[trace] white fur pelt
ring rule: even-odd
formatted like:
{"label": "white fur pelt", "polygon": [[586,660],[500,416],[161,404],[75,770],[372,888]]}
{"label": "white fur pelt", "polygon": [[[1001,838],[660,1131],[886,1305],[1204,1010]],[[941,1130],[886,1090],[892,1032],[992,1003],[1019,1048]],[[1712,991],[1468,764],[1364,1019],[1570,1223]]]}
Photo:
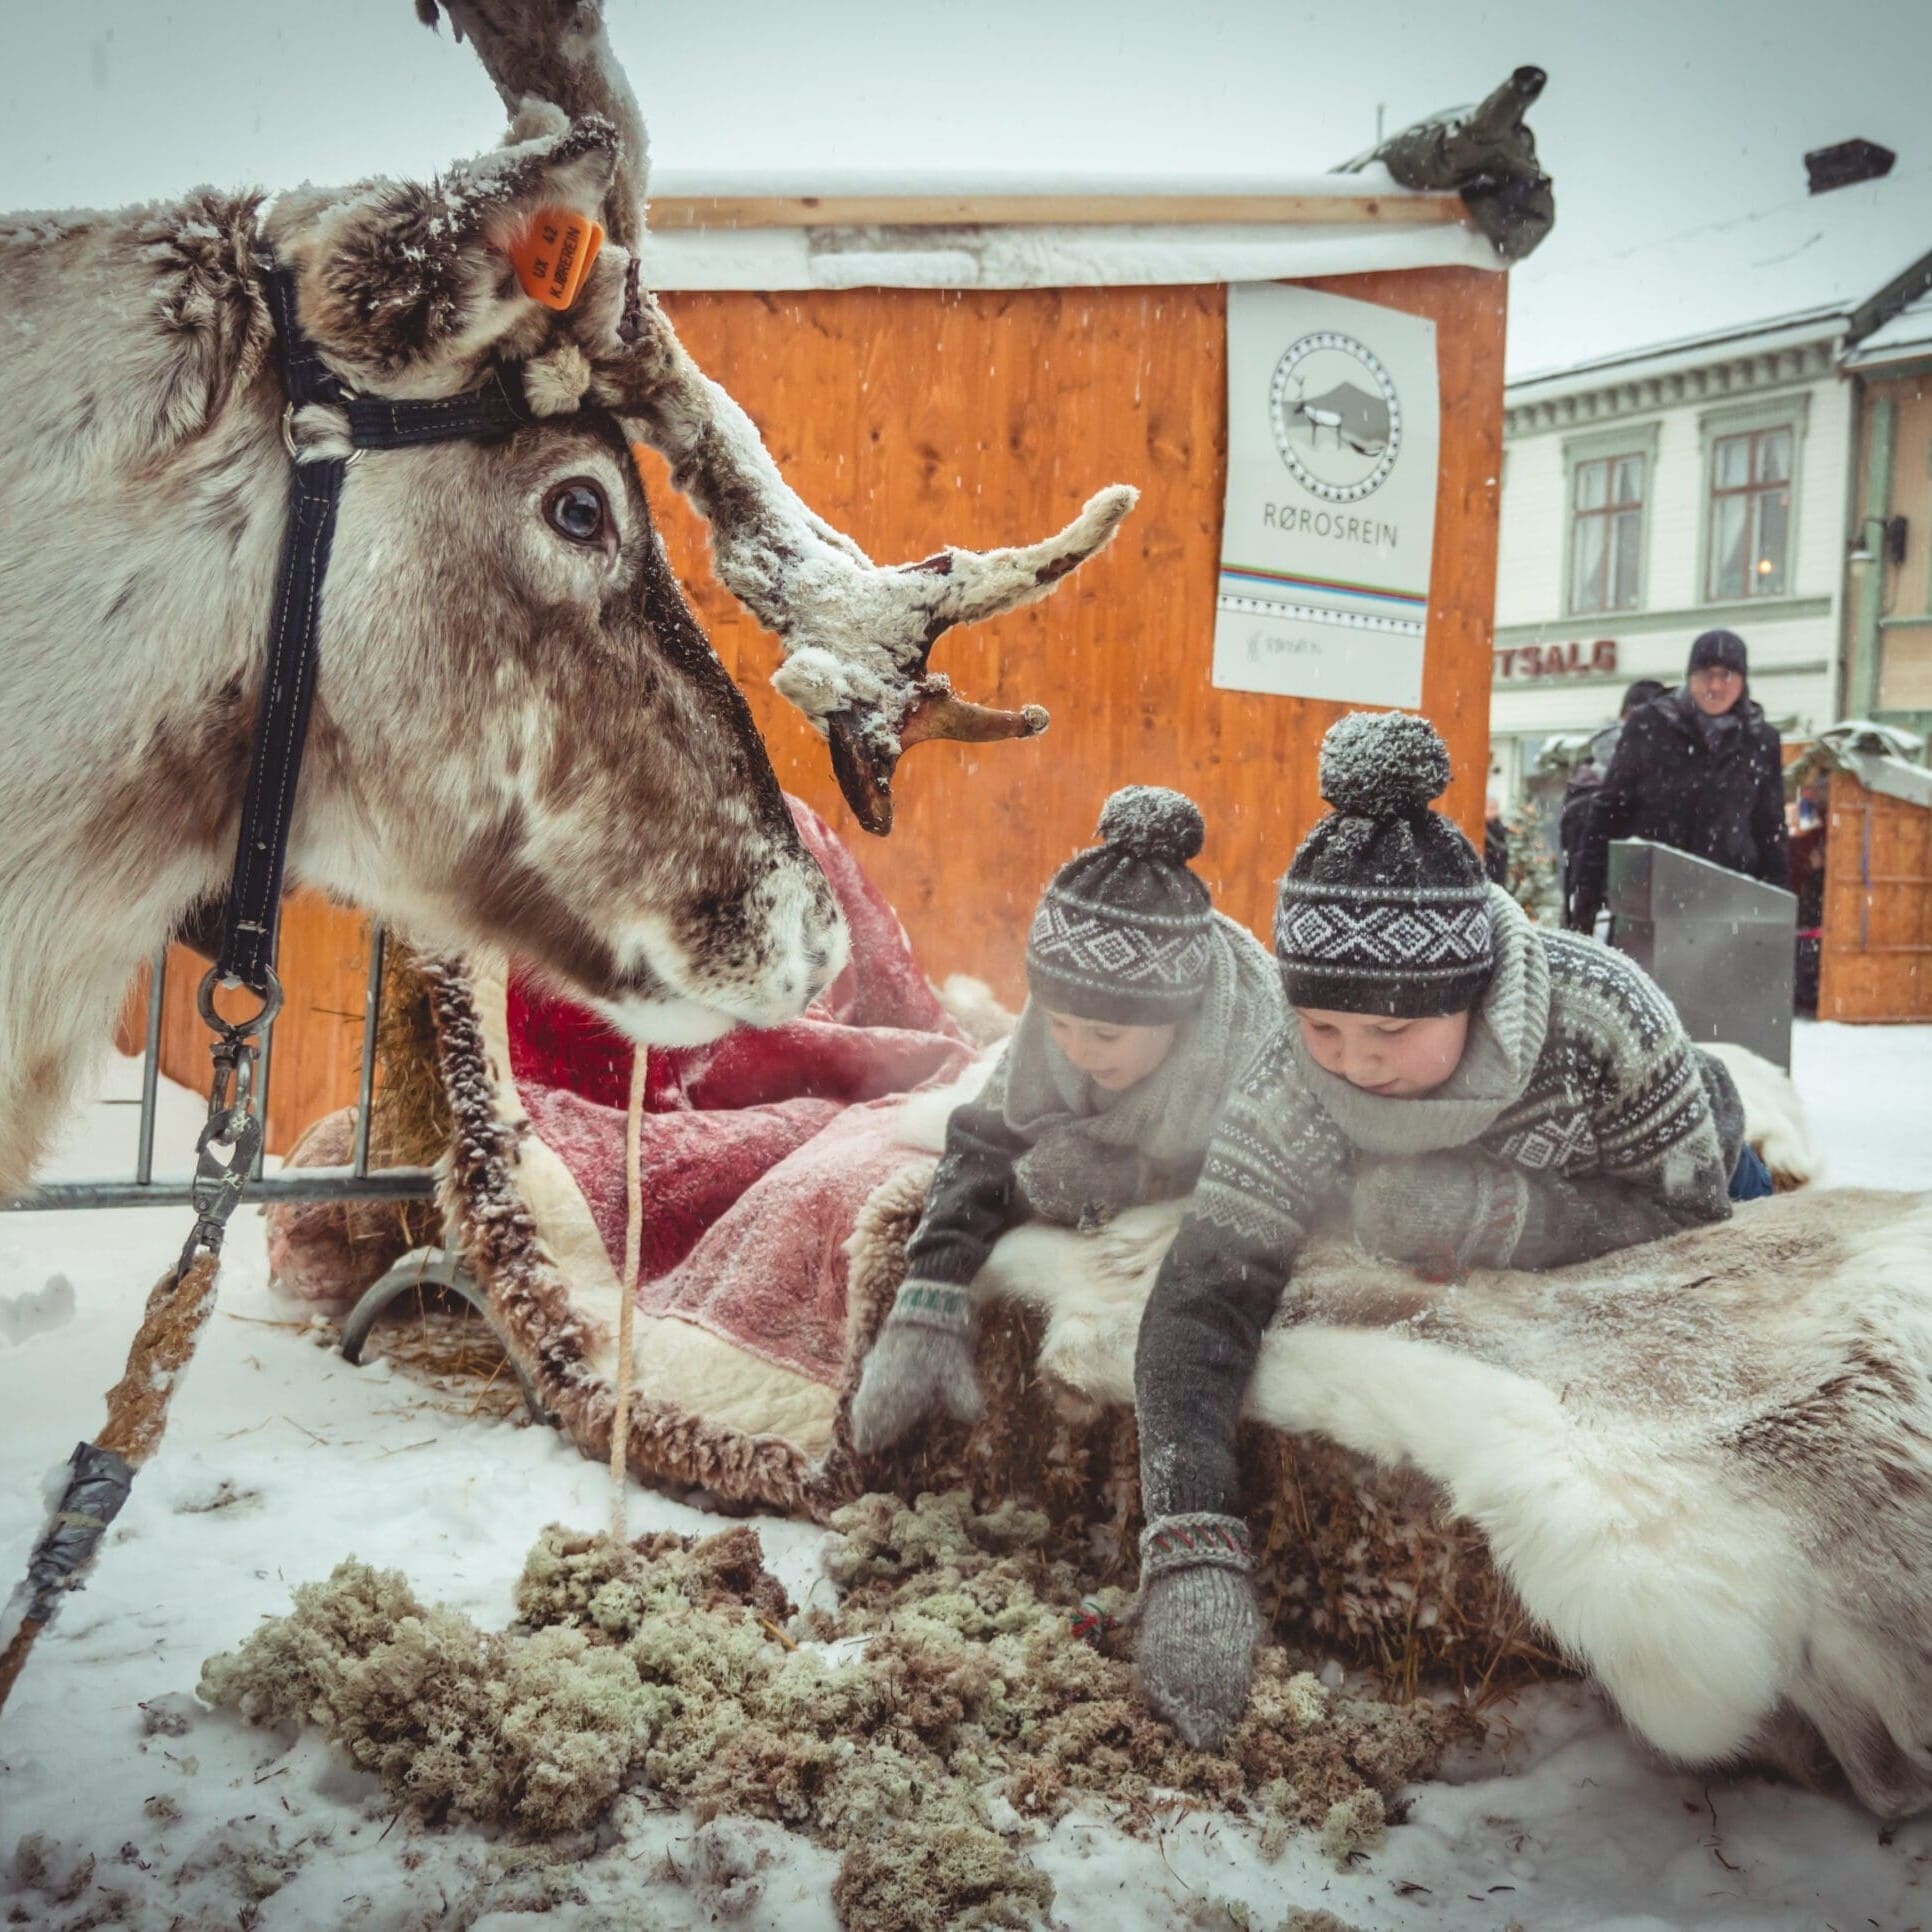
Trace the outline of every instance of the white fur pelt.
{"label": "white fur pelt", "polygon": [[[1633,1728],[1670,1757],[1695,1764],[1769,1758],[1809,1776],[1825,1748],[1868,1808],[1895,1817],[1932,1803],[1932,1247],[1932,1196],[1820,1190],[1747,1205],[1730,1222],[1549,1275],[1487,1273],[1450,1288],[1424,1284],[1335,1241],[1306,1252],[1249,1391],[1248,1414],[1280,1430],[1319,1432],[1389,1467],[1411,1463],[1441,1485],[1452,1507],[1479,1527],[1527,1608],[1607,1689]],[[1033,1303],[1049,1316],[1039,1366],[1099,1401],[1130,1402],[1138,1318],[1182,1211],[1171,1204],[1132,1211],[1095,1236],[1030,1224],[1005,1236],[979,1279],[982,1290]]]}
{"label": "white fur pelt", "polygon": [[1008,1038],[1015,1029],[1020,1015],[1002,1004],[985,981],[963,973],[949,974],[937,990],[941,1004],[947,1014],[976,1046],[996,1044]]}
{"label": "white fur pelt", "polygon": [[1788,1073],[1745,1047],[1728,1043],[1713,1043],[1704,1048],[1725,1065],[1736,1083],[1745,1113],[1747,1141],[1760,1153],[1780,1190],[1801,1186],[1825,1179],[1825,1165],[1814,1143],[1801,1097]]}

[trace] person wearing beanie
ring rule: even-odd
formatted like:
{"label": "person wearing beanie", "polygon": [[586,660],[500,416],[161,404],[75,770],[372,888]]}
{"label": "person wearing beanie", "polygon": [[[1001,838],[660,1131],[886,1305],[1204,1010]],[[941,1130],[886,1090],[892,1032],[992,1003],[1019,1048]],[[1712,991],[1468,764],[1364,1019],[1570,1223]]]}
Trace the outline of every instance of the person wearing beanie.
{"label": "person wearing beanie", "polygon": [[1345,1220],[1368,1253],[1447,1281],[1475,1267],[1555,1267],[1727,1218],[1743,1142],[1743,1111],[1722,1064],[1694,1050],[1669,1002],[1634,962],[1591,941],[1533,925],[1507,893],[1485,880],[1480,856],[1454,824],[1430,808],[1451,776],[1446,748],[1426,720],[1403,714],[1351,714],[1329,730],[1321,751],[1321,791],[1333,808],[1299,848],[1279,889],[1274,941],[1290,1012],[1238,1082],[1144,1313],[1135,1362],[1145,1527],[1138,1664],[1149,1703],[1193,1745],[1214,1746],[1245,1710],[1258,1616],[1249,1582],[1249,1531],[1237,1513],[1236,1426],[1258,1352],[1303,1242],[1319,1220]]}
{"label": "person wearing beanie", "polygon": [[1715,629],[1702,633],[1691,646],[1684,685],[1643,705],[1626,719],[1604,780],[1594,799],[1578,846],[1566,916],[1572,929],[1590,933],[1605,898],[1609,842],[1634,836],[1673,847],[1745,875],[1788,889],[1788,838],[1785,818],[1781,737],[1749,694],[1747,648],[1734,631]]}
{"label": "person wearing beanie", "polygon": [[919,1224],[908,1246],[908,1275],[865,1365],[850,1415],[854,1445],[863,1453],[885,1447],[935,1411],[965,1422],[978,1414],[973,1281],[1001,1233],[1029,1218],[1094,1228],[1128,1206],[1185,1195],[1194,1185],[1216,1120],[1256,1039],[1277,1031],[1284,1011],[1279,976],[1265,946],[1212,908],[1208,890],[1187,864],[1201,850],[1205,829],[1198,808],[1177,792],[1143,785],[1113,793],[1099,818],[1099,842],[1062,865],[1039,902],[1027,944],[1028,1001],[976,1101],[955,1110]]}

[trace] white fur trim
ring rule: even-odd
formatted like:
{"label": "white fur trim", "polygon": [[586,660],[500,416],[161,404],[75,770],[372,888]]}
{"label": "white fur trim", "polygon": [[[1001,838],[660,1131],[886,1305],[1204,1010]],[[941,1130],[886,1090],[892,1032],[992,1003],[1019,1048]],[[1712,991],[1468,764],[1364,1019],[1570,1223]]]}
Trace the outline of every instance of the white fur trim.
{"label": "white fur trim", "polygon": [[1759,1152],[1776,1181],[1789,1185],[1803,1185],[1824,1179],[1826,1166],[1813,1138],[1801,1097],[1789,1075],[1769,1061],[1740,1045],[1718,1042],[1704,1048],[1723,1063],[1734,1079],[1744,1109],[1747,1142]]}
{"label": "white fur trim", "polygon": [[[1481,1273],[1459,1288],[1422,1289],[1335,1242],[1314,1243],[1297,1262],[1296,1285],[1315,1312],[1269,1330],[1247,1399],[1248,1414],[1280,1430],[1319,1432],[1385,1466],[1416,1465],[1481,1532],[1531,1614],[1602,1682],[1632,1726],[1659,1749],[1686,1762],[1716,1763],[1750,1753],[1784,1710],[1816,1725],[1871,1808],[1894,1816],[1932,1803],[1922,1744],[1932,1688],[1919,1595],[1932,1529],[1932,1197],[1823,1190],[1757,1206],[1723,1226],[1548,1276]],[[1030,1223],[1001,1239],[975,1284],[1048,1313],[1038,1366],[1098,1401],[1131,1402],[1139,1318],[1184,1208],[1172,1203],[1129,1211],[1094,1236]],[[1355,1326],[1344,1313],[1352,1296],[1373,1300],[1393,1283],[1422,1302],[1413,1319]]]}

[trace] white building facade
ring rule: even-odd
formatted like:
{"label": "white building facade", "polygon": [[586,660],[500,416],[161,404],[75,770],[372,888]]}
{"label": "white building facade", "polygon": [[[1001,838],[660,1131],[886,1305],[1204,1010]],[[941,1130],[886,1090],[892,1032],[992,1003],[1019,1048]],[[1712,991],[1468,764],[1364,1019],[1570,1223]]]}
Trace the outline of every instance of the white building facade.
{"label": "white building facade", "polygon": [[1749,646],[1752,692],[1787,738],[1804,739],[1839,715],[1846,543],[1855,445],[1854,394],[1836,367],[1845,318],[1838,314],[1618,357],[1508,385],[1491,717],[1493,791],[1513,802],[1546,741],[1612,722],[1625,688],[1640,677],[1680,683],[1692,639],[1713,626],[1735,630]]}

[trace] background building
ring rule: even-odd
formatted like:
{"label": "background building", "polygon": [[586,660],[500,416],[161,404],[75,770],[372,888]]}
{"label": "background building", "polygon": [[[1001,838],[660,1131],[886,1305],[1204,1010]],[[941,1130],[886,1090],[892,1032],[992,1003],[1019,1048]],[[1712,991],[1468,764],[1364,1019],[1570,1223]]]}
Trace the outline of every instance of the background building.
{"label": "background building", "polygon": [[1850,592],[1845,612],[1845,711],[1932,736],[1932,531],[1932,294],[1922,294],[1855,341],[1842,360],[1857,403],[1859,432],[1855,463]]}
{"label": "background building", "polygon": [[[1848,661],[1894,712],[1932,711],[1932,614],[1925,569],[1932,412],[1932,306],[1920,300],[1932,279],[1932,173],[1923,166],[1809,195],[1795,190],[1764,211],[1612,253],[1566,246],[1560,220],[1541,275],[1520,278],[1512,313],[1492,700],[1492,789],[1513,798],[1552,736],[1592,730],[1613,717],[1622,689],[1639,676],[1678,681],[1692,637],[1713,625],[1735,629],[1751,648],[1753,693],[1788,737],[1802,739],[1859,705],[1846,683]],[[1902,567],[1882,555],[1888,518],[1906,513]],[[1850,563],[1867,500],[1885,506],[1867,531],[1871,563]],[[1861,406],[1881,395],[1886,408],[1866,427]],[[1860,355],[1915,360],[1917,374]],[[1916,491],[1917,517],[1891,497]]]}

